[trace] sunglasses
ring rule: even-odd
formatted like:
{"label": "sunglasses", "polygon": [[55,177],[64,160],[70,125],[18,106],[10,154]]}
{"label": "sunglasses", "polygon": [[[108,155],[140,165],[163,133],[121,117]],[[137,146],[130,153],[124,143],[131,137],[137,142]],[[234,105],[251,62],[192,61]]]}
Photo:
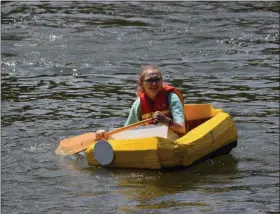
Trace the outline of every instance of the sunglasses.
{"label": "sunglasses", "polygon": [[147,79],[143,81],[147,83],[150,84],[155,83],[159,83],[163,80],[160,78],[155,78],[151,79]]}

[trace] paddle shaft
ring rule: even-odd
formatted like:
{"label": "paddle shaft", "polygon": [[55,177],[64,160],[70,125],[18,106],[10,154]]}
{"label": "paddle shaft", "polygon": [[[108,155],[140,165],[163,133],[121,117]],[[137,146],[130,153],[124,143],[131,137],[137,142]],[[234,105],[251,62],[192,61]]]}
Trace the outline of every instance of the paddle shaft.
{"label": "paddle shaft", "polygon": [[134,123],[130,125],[116,129],[105,133],[105,138],[107,138],[115,134],[131,129],[135,127],[136,127],[147,124],[153,121],[153,120],[154,119],[150,118],[148,119]]}

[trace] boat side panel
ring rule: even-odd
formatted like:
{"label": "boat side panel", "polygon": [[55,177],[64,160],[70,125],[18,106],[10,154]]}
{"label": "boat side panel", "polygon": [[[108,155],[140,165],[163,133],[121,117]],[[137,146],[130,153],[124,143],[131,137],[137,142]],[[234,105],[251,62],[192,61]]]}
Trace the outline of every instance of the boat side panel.
{"label": "boat side panel", "polygon": [[206,118],[212,117],[212,108],[211,104],[184,104],[184,112],[187,119],[188,120],[194,120]]}
{"label": "boat side panel", "polygon": [[183,137],[175,141],[184,147],[183,151],[184,155],[182,165],[186,166],[190,165],[208,154],[236,140],[237,140],[237,131],[235,126],[231,118],[228,114],[223,112],[219,112],[216,116],[206,122],[198,127],[197,127],[188,133]]}
{"label": "boat side panel", "polygon": [[184,112],[186,117],[188,121],[194,120],[198,120],[207,118],[211,118],[215,116],[218,113],[224,111],[221,109],[214,109],[211,104],[184,104]]}
{"label": "boat side panel", "polygon": [[[108,165],[108,167],[112,167],[135,168],[143,168],[158,169],[162,167],[160,161],[158,154],[159,143],[159,139],[154,137],[155,138],[142,138],[138,139],[120,140],[109,140],[108,142],[112,147],[114,151],[114,158],[111,164]],[[94,145],[86,149],[86,154],[89,166],[99,166],[94,156],[93,149],[94,151]]]}
{"label": "boat side panel", "polygon": [[159,142],[158,154],[162,167],[173,167],[178,166],[181,164],[183,157],[182,149],[180,145],[174,142],[167,139],[161,138],[160,137]]}

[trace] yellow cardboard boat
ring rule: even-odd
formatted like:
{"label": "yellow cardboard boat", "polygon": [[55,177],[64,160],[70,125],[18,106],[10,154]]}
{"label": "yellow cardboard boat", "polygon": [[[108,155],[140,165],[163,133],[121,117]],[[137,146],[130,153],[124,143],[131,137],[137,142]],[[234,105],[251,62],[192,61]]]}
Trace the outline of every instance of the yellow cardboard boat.
{"label": "yellow cardboard boat", "polygon": [[[187,119],[188,131],[185,135],[180,137],[176,140],[172,140],[161,137],[150,137],[122,139],[116,140],[112,139],[107,141],[112,150],[112,154],[102,154],[103,157],[112,155],[110,162],[106,167],[138,168],[157,169],[168,167],[188,166],[201,159],[221,154],[229,153],[237,144],[237,140],[238,136],[236,127],[230,115],[221,109],[214,109],[211,104],[184,104],[184,111]],[[85,152],[88,163],[91,166],[105,166],[95,157],[101,154],[95,152],[97,145],[96,143],[88,147]]]}

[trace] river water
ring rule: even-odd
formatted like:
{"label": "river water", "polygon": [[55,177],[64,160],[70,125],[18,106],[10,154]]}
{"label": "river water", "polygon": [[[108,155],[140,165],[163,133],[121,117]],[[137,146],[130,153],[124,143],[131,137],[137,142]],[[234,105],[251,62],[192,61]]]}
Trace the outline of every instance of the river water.
{"label": "river water", "polygon": [[[279,213],[279,2],[107,2],[22,2],[1,2],[1,183],[1,213],[274,213]],[[185,169],[169,170],[105,169],[87,167],[83,159],[54,155],[60,139],[99,129],[111,129],[123,126],[135,97],[137,74],[141,66],[146,64],[156,64],[163,71],[165,82],[181,89],[186,97],[185,103],[210,103],[216,108],[222,108],[231,115],[238,129],[238,146],[228,155],[217,157]]]}

